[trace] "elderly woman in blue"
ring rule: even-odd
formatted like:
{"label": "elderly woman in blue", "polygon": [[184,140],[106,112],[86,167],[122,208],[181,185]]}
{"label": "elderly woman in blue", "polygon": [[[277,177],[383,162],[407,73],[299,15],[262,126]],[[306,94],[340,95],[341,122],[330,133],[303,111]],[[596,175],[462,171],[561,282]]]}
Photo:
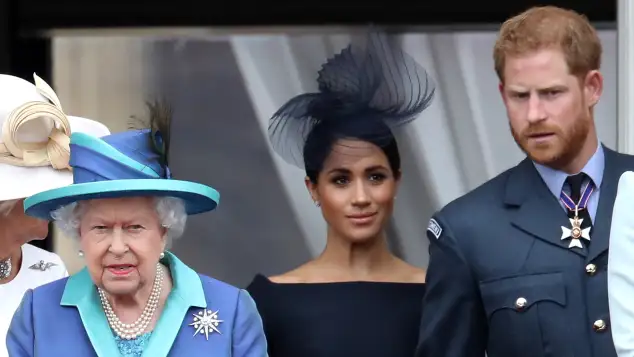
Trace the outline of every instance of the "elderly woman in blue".
{"label": "elderly woman in blue", "polygon": [[268,355],[261,319],[248,292],[195,272],[166,249],[170,241],[183,233],[187,216],[214,210],[220,196],[213,188],[200,184],[172,179],[167,163],[169,140],[169,117],[159,104],[150,106],[150,129],[129,131],[98,138],[80,133],[71,135],[71,162],[75,184],[32,196],[25,201],[25,213],[35,217],[52,219],[67,235],[77,237],[87,266],[75,275],[28,291],[13,318],[7,337],[7,348],[11,357],[99,356],[148,357],[204,356],[261,357]]}

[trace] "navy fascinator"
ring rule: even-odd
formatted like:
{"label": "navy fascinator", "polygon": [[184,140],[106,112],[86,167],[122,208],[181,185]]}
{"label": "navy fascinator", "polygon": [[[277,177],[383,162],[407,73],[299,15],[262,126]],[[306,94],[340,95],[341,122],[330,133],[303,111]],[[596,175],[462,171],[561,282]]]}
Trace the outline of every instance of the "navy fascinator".
{"label": "navy fascinator", "polygon": [[315,159],[311,151],[319,142],[332,141],[334,136],[364,138],[372,137],[371,142],[379,143],[383,140],[394,140],[390,129],[407,123],[417,118],[432,102],[435,92],[435,83],[424,68],[396,45],[390,42],[385,34],[371,31],[361,43],[353,43],[331,58],[327,60],[318,73],[318,92],[302,94],[294,97],[282,106],[271,118],[268,129],[269,138],[273,149],[288,163],[307,170],[318,170],[324,157]]}

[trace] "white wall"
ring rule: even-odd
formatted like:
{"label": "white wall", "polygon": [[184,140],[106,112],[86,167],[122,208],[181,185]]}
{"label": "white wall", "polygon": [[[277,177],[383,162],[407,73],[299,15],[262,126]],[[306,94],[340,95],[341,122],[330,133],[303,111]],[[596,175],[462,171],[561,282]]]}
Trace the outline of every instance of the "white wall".
{"label": "white wall", "polygon": [[[124,128],[130,114],[140,111],[154,76],[175,76],[186,71],[204,70],[205,61],[199,61],[168,73],[153,72],[157,59],[154,50],[158,44],[181,56],[189,54],[184,48],[209,46],[213,43],[229,41],[231,55],[218,56],[239,68],[240,75],[227,79],[224,71],[214,72],[219,80],[242,81],[248,99],[240,97],[226,104],[228,110],[237,105],[252,106],[253,125],[259,128],[261,150],[270,156],[271,168],[266,172],[252,172],[252,175],[271,175],[279,182],[284,191],[270,204],[291,208],[288,217],[300,230],[288,230],[288,236],[265,241],[258,252],[244,252],[243,261],[225,263],[250,265],[250,254],[276,257],[275,268],[267,268],[265,258],[237,277],[226,271],[226,279],[243,283],[247,275],[255,271],[278,273],[297,264],[292,251],[285,251],[289,259],[281,262],[272,252],[285,250],[289,241],[302,239],[311,255],[318,254],[324,246],[325,228],[322,218],[307,194],[303,182],[304,173],[275,156],[266,143],[266,127],[269,116],[292,95],[315,90],[316,71],[325,58],[338,51],[352,39],[350,35],[275,35],[259,34],[212,38],[147,39],[116,37],[59,37],[54,40],[54,64],[55,86],[63,103],[71,114],[91,116],[101,120],[115,131]],[[493,69],[492,50],[496,34],[492,32],[408,34],[401,37],[404,48],[427,68],[437,80],[439,89],[434,104],[414,123],[397,133],[404,163],[404,179],[396,203],[391,238],[401,256],[423,267],[427,262],[425,230],[429,216],[440,207],[518,162],[523,156],[510,135],[503,105],[499,96],[497,79]],[[616,31],[610,30],[600,32],[604,47],[603,70],[605,77],[605,93],[595,113],[600,138],[608,147],[616,148]],[[75,252],[58,238],[57,249],[73,267],[80,266]],[[231,149],[223,148],[226,158],[214,156],[213,166],[231,168]],[[214,131],[224,132],[234,123],[217,118],[211,124]],[[257,221],[245,218],[243,224],[252,225],[252,239],[256,241],[262,230]],[[183,242],[179,254],[196,249],[195,238],[188,238],[188,243]],[[262,188],[252,185],[241,185],[239,189],[251,193],[254,200]],[[262,221],[276,214],[275,209],[260,211]],[[214,143],[208,143],[208,147],[195,149],[214,151]],[[231,229],[227,229],[215,234],[232,235]],[[226,244],[215,249],[238,249]],[[219,60],[212,53],[208,61]],[[186,140],[175,145],[188,146]]]}

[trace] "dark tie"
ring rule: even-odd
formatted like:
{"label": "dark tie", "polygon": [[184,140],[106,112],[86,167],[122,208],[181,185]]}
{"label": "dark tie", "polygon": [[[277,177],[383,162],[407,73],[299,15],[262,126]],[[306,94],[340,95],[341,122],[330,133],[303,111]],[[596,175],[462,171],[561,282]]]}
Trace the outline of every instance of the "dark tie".
{"label": "dark tie", "polygon": [[[568,176],[565,182],[568,186],[570,191],[570,197],[575,204],[579,205],[582,193],[582,188],[585,188],[583,184],[585,183],[590,184],[592,180],[584,173],[580,173],[572,176]],[[578,217],[583,220],[581,227],[583,228],[592,227],[592,221],[587,206],[578,211]],[[567,213],[569,218],[575,218],[575,209],[569,210],[568,208]],[[589,245],[590,241],[584,241],[585,244]]]}

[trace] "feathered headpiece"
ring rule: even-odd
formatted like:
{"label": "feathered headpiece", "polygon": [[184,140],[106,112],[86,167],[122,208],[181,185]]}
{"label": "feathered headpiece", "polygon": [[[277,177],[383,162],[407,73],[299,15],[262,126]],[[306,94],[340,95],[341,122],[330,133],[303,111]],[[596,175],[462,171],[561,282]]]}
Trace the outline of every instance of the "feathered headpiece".
{"label": "feathered headpiece", "polygon": [[133,116],[132,119],[135,119],[129,124],[129,129],[149,129],[148,138],[155,154],[158,155],[160,164],[164,172],[165,178],[171,178],[171,173],[169,169],[169,155],[172,115],[172,109],[166,100],[154,100],[146,102],[148,113],[147,119],[143,120]]}
{"label": "feathered headpiece", "polygon": [[318,74],[318,92],[299,95],[291,99],[276,112],[270,120],[268,131],[270,141],[273,148],[286,162],[305,169],[311,166],[304,162],[303,151],[308,135],[319,124],[333,124],[332,127],[368,125],[372,120],[380,120],[391,128],[412,121],[431,104],[435,91],[435,84],[424,68],[399,48],[389,42],[385,35],[373,32],[367,36],[365,43],[359,45],[351,44],[324,64]]}

